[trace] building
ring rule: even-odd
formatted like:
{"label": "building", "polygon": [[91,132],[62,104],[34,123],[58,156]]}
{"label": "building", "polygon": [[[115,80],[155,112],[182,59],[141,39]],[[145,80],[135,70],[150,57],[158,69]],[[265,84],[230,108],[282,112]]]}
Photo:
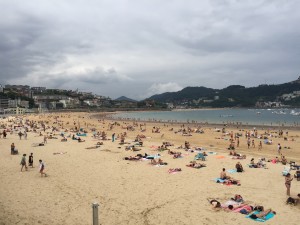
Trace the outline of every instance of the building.
{"label": "building", "polygon": [[46,87],[31,87],[31,89],[34,95],[35,94],[42,93],[46,91]]}
{"label": "building", "polygon": [[0,109],[7,109],[9,104],[9,99],[6,97],[1,97],[0,95]]}

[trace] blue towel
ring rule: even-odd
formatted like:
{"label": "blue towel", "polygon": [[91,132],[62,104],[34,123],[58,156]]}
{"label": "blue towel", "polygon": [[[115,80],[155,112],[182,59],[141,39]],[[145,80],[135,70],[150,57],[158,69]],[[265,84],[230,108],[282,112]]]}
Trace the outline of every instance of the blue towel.
{"label": "blue towel", "polygon": [[249,218],[255,221],[260,222],[264,222],[274,217],[275,215],[275,214],[271,212],[264,217],[264,219],[262,218],[253,219],[249,216],[253,214],[258,214],[259,212],[260,211],[255,211],[251,214],[246,216],[246,218]]}
{"label": "blue towel", "polygon": [[231,169],[227,170],[227,172],[233,174],[231,173],[236,173],[238,171],[235,169]]}
{"label": "blue towel", "polygon": [[215,178],[214,181],[218,183],[224,183],[226,181],[220,178]]}

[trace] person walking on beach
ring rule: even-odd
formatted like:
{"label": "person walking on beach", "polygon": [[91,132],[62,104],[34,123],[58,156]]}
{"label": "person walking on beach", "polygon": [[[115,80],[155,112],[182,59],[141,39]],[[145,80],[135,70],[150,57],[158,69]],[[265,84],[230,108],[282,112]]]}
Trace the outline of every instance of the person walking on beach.
{"label": "person walking on beach", "polygon": [[251,142],[250,137],[247,139],[247,144],[249,150]]}
{"label": "person walking on beach", "polygon": [[290,173],[288,173],[285,178],[285,183],[287,190],[287,195],[290,196],[291,180],[292,182],[293,178],[292,179]]}
{"label": "person walking on beach", "polygon": [[3,136],[3,138],[6,139],[7,134],[5,130],[3,130],[3,134],[2,132]]}
{"label": "person walking on beach", "polygon": [[253,138],[252,143],[252,147],[255,148],[255,142]]}
{"label": "person walking on beach", "polygon": [[24,166],[26,171],[28,170],[26,163],[26,154],[23,154],[20,164],[22,167],[21,166],[21,171],[22,173]]}
{"label": "person walking on beach", "polygon": [[258,150],[262,150],[262,143],[261,140],[258,146]]}
{"label": "person walking on beach", "polygon": [[42,178],[43,174],[46,178],[47,174],[44,172],[45,168],[45,165],[40,158],[39,162],[40,164],[39,171],[41,175]]}
{"label": "person walking on beach", "polygon": [[31,153],[29,157],[28,166],[31,166],[33,169],[33,153]]}
{"label": "person walking on beach", "polygon": [[22,137],[22,135],[23,135],[21,131],[20,130],[18,134],[20,141]]}
{"label": "person walking on beach", "polygon": [[113,133],[112,136],[112,142],[114,142],[115,138],[115,133]]}
{"label": "person walking on beach", "polygon": [[281,148],[282,148],[280,144],[281,143],[278,143],[277,150],[279,155],[281,155]]}

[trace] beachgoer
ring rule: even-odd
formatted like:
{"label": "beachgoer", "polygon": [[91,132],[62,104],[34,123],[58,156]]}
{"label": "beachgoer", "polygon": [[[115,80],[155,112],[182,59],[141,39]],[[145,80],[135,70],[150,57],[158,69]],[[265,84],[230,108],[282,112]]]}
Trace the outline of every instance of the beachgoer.
{"label": "beachgoer", "polygon": [[33,169],[33,153],[31,153],[29,157],[28,164],[29,167],[30,165]]}
{"label": "beachgoer", "polygon": [[115,133],[113,133],[112,136],[112,142],[116,141],[115,140]]}
{"label": "beachgoer", "polygon": [[276,212],[274,211],[271,210],[273,209],[268,209],[266,210],[261,212],[257,214],[252,214],[251,213],[250,218],[255,219],[259,218],[263,218],[270,213],[276,214]]}
{"label": "beachgoer", "polygon": [[210,205],[211,204],[213,209],[220,208],[221,208],[221,203],[218,201],[214,199],[210,201]]}
{"label": "beachgoer", "polygon": [[258,146],[258,150],[261,150],[262,148],[262,142],[260,141]]}
{"label": "beachgoer", "polygon": [[20,141],[22,137],[22,135],[23,135],[21,131],[20,130],[18,134]]}
{"label": "beachgoer", "polygon": [[20,164],[21,166],[21,171],[22,173],[24,166],[26,171],[28,170],[26,163],[26,154],[23,154]]}
{"label": "beachgoer", "polygon": [[13,142],[11,145],[11,154],[14,155],[15,153],[15,146]]}
{"label": "beachgoer", "polygon": [[292,179],[290,173],[288,173],[285,178],[285,185],[287,189],[287,195],[290,196],[291,180],[292,182],[293,178]]}
{"label": "beachgoer", "polygon": [[237,172],[243,172],[244,171],[243,168],[242,164],[239,162],[237,162],[236,167],[235,165]]}
{"label": "beachgoer", "polygon": [[39,171],[41,175],[42,178],[43,174],[46,178],[47,174],[44,172],[45,168],[45,165],[40,158],[39,162],[40,164]]}
{"label": "beachgoer", "polygon": [[280,156],[281,152],[281,148],[282,148],[280,144],[281,143],[278,143],[277,148],[278,153]]}
{"label": "beachgoer", "polygon": [[287,199],[286,204],[293,204],[294,206],[297,205],[298,201],[299,203],[300,197],[300,193],[296,196],[299,198],[294,198],[290,197]]}
{"label": "beachgoer", "polygon": [[225,168],[223,168],[221,173],[220,174],[220,178],[224,180],[226,179],[230,179],[232,177],[228,176],[227,175],[225,171]]}

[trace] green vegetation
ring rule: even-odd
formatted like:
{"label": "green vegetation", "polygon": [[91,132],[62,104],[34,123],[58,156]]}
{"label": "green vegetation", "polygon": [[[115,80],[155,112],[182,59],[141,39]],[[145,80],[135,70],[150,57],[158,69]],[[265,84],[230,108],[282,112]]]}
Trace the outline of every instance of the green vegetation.
{"label": "green vegetation", "polygon": [[300,105],[300,98],[298,97],[288,101],[285,101],[280,97],[284,94],[289,94],[295,91],[300,91],[300,82],[291,82],[287,83],[278,85],[261,85],[257,87],[253,87],[247,88],[243,86],[237,85],[232,85],[220,90],[202,87],[189,87],[185,88],[180,91],[176,92],[169,92],[158,95],[155,95],[149,98],[149,100],[153,100],[164,103],[173,103],[179,105],[187,105],[191,107],[254,107],[257,102],[269,102],[280,101],[284,104],[299,107]]}

